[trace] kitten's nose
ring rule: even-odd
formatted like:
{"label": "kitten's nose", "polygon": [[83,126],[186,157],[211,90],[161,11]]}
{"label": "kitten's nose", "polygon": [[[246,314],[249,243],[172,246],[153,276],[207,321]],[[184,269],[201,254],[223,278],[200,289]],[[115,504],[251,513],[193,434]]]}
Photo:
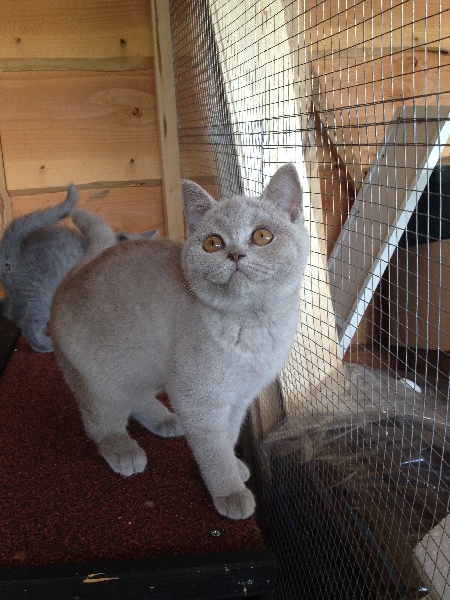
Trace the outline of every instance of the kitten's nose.
{"label": "kitten's nose", "polygon": [[245,254],[240,254],[236,252],[234,253],[230,253],[226,256],[231,260],[232,260],[237,264],[240,259],[245,257]]}

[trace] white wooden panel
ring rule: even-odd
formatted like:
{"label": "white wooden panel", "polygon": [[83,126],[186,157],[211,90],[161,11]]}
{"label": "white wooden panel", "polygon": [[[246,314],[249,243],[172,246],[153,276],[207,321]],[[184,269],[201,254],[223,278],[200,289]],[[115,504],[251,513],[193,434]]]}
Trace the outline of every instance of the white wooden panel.
{"label": "white wooden panel", "polygon": [[384,273],[431,174],[450,135],[450,107],[402,107],[396,111],[382,148],[375,163],[367,175],[328,262],[328,266],[336,319],[342,351],[346,351]]}

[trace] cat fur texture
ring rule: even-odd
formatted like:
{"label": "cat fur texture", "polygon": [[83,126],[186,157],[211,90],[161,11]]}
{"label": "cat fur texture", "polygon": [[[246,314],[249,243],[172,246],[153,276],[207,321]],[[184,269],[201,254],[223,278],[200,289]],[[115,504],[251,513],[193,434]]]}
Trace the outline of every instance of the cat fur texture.
{"label": "cat fur texture", "polygon": [[[107,247],[119,240],[125,240],[156,237],[158,230],[135,234],[124,232],[116,235],[105,221],[93,213],[82,221],[86,227],[90,227],[89,237],[94,241],[90,244],[89,255],[85,256],[86,244],[84,236],[72,229],[62,226],[56,222],[69,216],[75,208],[78,196],[76,187],[70,184],[65,201],[56,206],[36,211],[14,220],[7,228],[0,243],[0,281],[7,295],[3,303],[3,315],[14,322],[21,328],[23,335],[33,349],[38,352],[53,352],[53,346],[47,331],[51,304],[55,290],[69,270],[80,261],[83,265],[90,257],[98,254],[99,250],[95,242],[96,236],[103,241],[102,247]],[[82,220],[84,211],[80,210],[78,219]]]}
{"label": "cat fur texture", "polygon": [[[301,185],[294,165],[286,165],[277,171],[260,197],[235,197],[217,202],[194,182],[183,180],[183,201],[187,227],[187,238],[184,244],[164,239],[132,241],[116,245],[67,277],[57,290],[52,308],[50,330],[58,362],[78,401],[86,431],[113,470],[127,476],[143,471],[147,461],[145,453],[127,431],[128,419],[135,419],[155,434],[166,437],[185,434],[217,511],[232,519],[248,518],[256,506],[252,493],[245,485],[250,470],[235,456],[235,445],[248,407],[264,386],[275,378],[287,359],[297,327],[300,285],[309,253],[309,237],[303,223]],[[174,412],[170,411],[154,397],[163,390],[168,393]]]}
{"label": "cat fur texture", "polygon": [[77,191],[75,185],[69,185],[65,201],[55,206],[36,211],[16,219],[7,227],[0,243],[0,282],[8,295],[3,304],[3,314],[19,326],[23,334],[33,349],[39,352],[51,352],[53,348],[50,338],[46,332],[50,315],[50,306],[55,290],[68,271],[81,259],[85,252],[85,240],[81,234],[71,229],[61,226],[57,222],[69,216],[77,203]]}

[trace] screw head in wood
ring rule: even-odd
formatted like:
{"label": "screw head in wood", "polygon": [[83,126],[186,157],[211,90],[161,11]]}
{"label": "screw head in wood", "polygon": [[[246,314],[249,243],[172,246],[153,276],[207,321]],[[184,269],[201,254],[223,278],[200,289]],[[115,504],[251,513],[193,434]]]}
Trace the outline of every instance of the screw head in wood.
{"label": "screw head in wood", "polygon": [[214,537],[220,537],[222,534],[223,533],[219,530],[217,529],[213,529],[210,531],[210,535]]}

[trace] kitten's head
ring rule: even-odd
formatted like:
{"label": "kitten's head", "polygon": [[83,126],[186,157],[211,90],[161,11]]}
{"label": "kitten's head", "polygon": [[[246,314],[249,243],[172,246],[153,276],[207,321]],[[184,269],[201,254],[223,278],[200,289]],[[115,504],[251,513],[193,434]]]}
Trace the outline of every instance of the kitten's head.
{"label": "kitten's head", "polygon": [[184,269],[190,287],[202,301],[219,308],[232,310],[251,305],[261,307],[297,289],[301,280],[309,253],[309,237],[303,224],[302,203],[302,190],[295,166],[288,164],[277,171],[260,197],[236,197],[217,202],[198,185],[190,181],[183,181],[183,198],[188,234],[184,250]]}

